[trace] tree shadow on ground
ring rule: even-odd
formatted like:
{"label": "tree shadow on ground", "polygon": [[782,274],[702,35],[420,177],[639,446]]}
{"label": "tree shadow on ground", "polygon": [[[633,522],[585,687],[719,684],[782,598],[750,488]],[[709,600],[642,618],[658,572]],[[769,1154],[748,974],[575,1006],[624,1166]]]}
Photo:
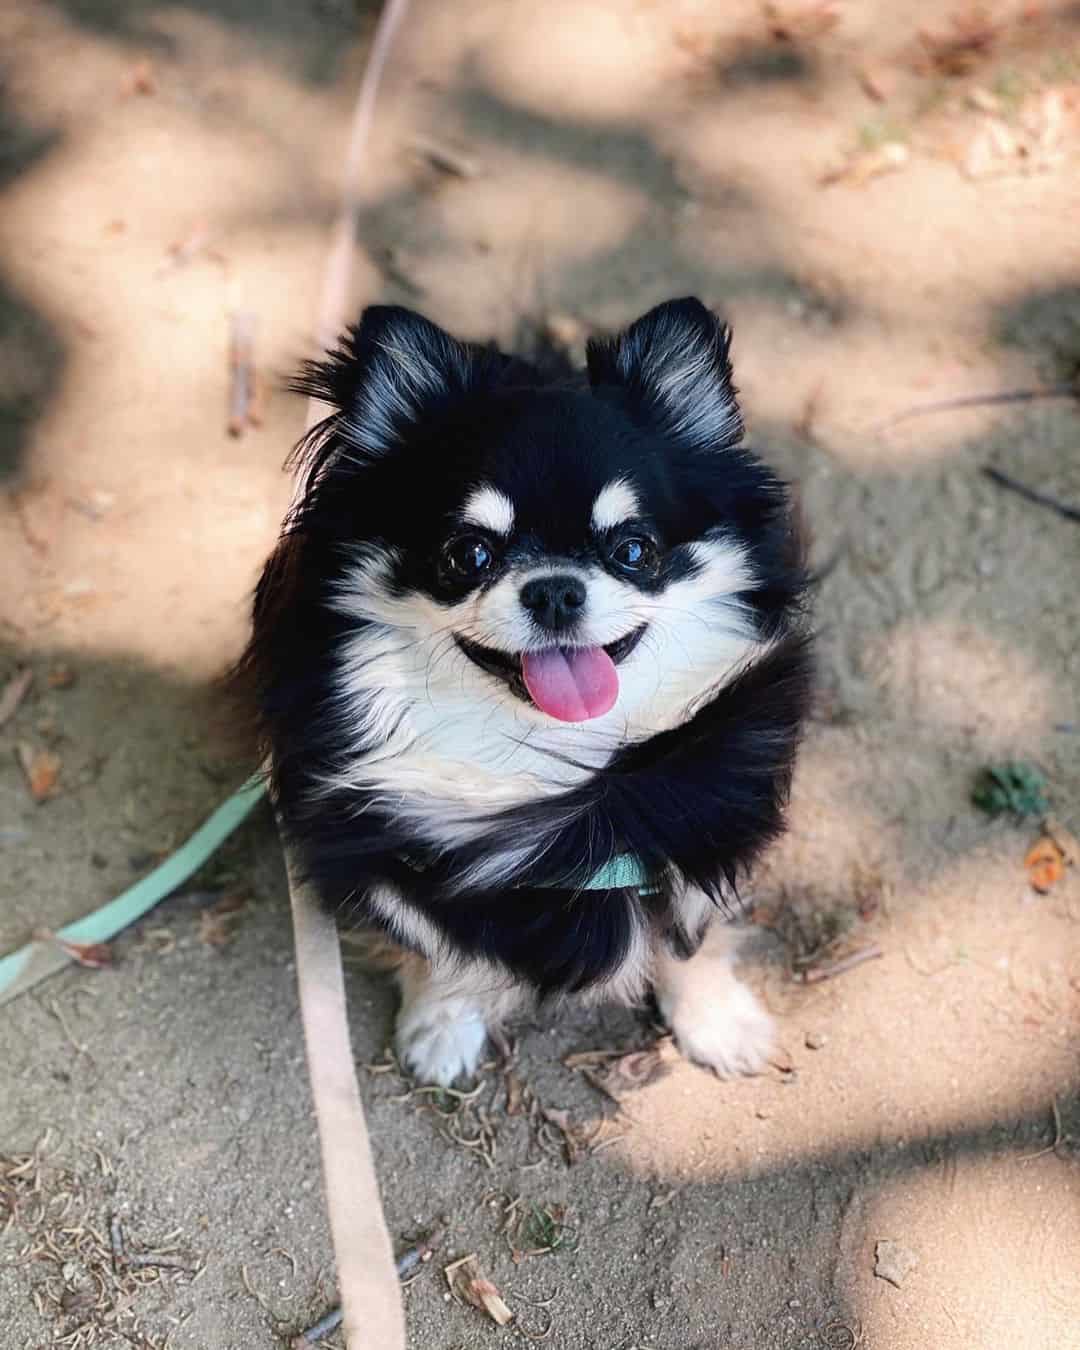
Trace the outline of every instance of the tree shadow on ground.
{"label": "tree shadow on ground", "polygon": [[174,8],[199,15],[242,32],[251,44],[252,56],[261,53],[297,79],[312,85],[332,84],[354,44],[372,28],[382,6],[374,0],[268,0],[256,6],[246,0],[189,0],[177,7],[160,5],[152,0],[59,0],[58,7],[72,23],[106,38],[167,58],[176,50],[177,40],[160,19]]}
{"label": "tree shadow on ground", "polygon": [[[0,485],[16,477],[23,464],[25,447],[35,421],[40,418],[62,379],[67,350],[55,327],[42,314],[18,295],[17,290],[0,275]],[[0,194],[23,173],[32,169],[60,145],[62,135],[54,129],[29,126],[16,115],[0,83]]]}

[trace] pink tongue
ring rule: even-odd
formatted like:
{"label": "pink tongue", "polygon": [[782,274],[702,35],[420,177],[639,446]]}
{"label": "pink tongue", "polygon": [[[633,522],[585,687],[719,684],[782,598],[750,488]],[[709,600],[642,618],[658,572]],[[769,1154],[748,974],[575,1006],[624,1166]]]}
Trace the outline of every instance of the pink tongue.
{"label": "pink tongue", "polygon": [[614,663],[602,647],[587,648],[556,648],[522,654],[523,680],[536,707],[558,719],[569,722],[580,722],[601,716],[615,704],[619,690],[619,679]]}

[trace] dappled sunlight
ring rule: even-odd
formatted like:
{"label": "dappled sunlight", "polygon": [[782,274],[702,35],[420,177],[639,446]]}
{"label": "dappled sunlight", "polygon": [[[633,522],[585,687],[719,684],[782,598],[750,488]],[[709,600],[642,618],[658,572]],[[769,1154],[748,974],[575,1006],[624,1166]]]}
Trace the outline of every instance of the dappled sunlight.
{"label": "dappled sunlight", "polygon": [[560,116],[631,120],[650,113],[649,102],[664,94],[664,47],[673,52],[669,29],[670,17],[648,6],[584,5],[563,1],[540,6],[515,4],[475,16],[473,23],[462,25],[461,16],[448,6],[426,17],[424,28],[415,27],[410,38],[414,47],[422,42],[465,52],[472,77],[503,97],[549,115],[554,108]]}
{"label": "dappled sunlight", "polygon": [[[686,1064],[626,1099],[625,1139],[605,1153],[609,1165],[629,1168],[636,1175],[699,1183],[773,1170],[833,1153],[905,1147],[927,1136],[1009,1123],[1034,1099],[1045,1102],[1071,1089],[1080,1024],[1080,951],[1073,937],[1080,908],[1080,880],[1074,876],[1055,900],[1028,901],[1020,859],[998,849],[976,851],[938,870],[929,882],[887,894],[888,929],[881,932],[882,957],[816,986],[792,983],[776,956],[764,965],[751,963],[749,977],[778,1019],[778,1061],[795,1071],[725,1084]],[[826,910],[839,894],[835,877],[811,869],[791,880]],[[872,925],[853,942],[854,946],[878,936]],[[769,892],[758,899],[767,909]]]}
{"label": "dappled sunlight", "polygon": [[[999,1156],[967,1156],[962,1145],[944,1149],[930,1164],[856,1196],[841,1225],[838,1284],[859,1316],[867,1345],[887,1345],[890,1350],[920,1350],[947,1343],[1029,1350],[1074,1344],[1080,1320],[1080,1286],[1069,1254],[1080,1212],[1080,1172],[1050,1152],[1033,1158],[1038,1149],[1020,1150],[1001,1143]],[[883,1239],[898,1242],[916,1263],[899,1290],[873,1275],[875,1243]]]}
{"label": "dappled sunlight", "polygon": [[[611,1328],[612,1346],[784,1348],[816,1343],[829,1304],[877,1350],[1034,1350],[1071,1344],[1080,1318],[1077,1289],[1076,1048],[1080,1035],[1080,867],[1037,897],[1023,867],[1038,824],[986,819],[969,802],[974,773],[994,759],[1032,759],[1046,774],[1055,812],[1076,827],[1078,653],[1074,524],[1005,492],[978,471],[991,462],[1070,503],[1080,500],[1074,405],[993,406],[882,425],[915,404],[1069,377],[1076,365],[1075,144],[1060,164],[975,178],[963,169],[963,141],[995,102],[1015,100],[1024,35],[989,39],[981,75],[913,74],[918,27],[949,28],[940,3],[897,5],[513,3],[412,6],[382,89],[360,200],[351,304],[405,302],[468,337],[509,339],[522,317],[571,316],[584,331],[612,328],[673,294],[698,293],[734,324],[735,376],[752,443],[799,489],[822,582],[816,593],[820,686],[795,779],[790,826],[748,886],[759,907],[746,973],[779,1022],[777,1061],[761,1078],[723,1084],[685,1063],[613,1104],[560,1062],[563,1053],[643,1039],[627,1011],[546,1011],[521,1029],[517,1073],[586,1134],[606,1116],[599,1151],[574,1163],[516,1147],[501,1072],[485,1081],[482,1103],[501,1133],[494,1175],[445,1140],[432,1116],[366,1080],[391,1224],[400,1235],[446,1202],[461,1249],[487,1252],[500,1286],[561,1294],[551,1343],[577,1350]],[[316,311],[372,7],[69,0],[0,17],[5,64],[0,124],[14,148],[0,163],[0,436],[14,428],[0,458],[4,681],[19,659],[35,665],[35,688],[4,730],[1,841],[11,847],[0,951],[115,895],[220,801],[239,773],[209,721],[205,688],[243,642],[252,585],[290,497],[281,463],[302,427],[303,405],[276,385],[312,352]],[[259,1134],[267,1170],[311,1142],[296,1085],[265,1068],[291,1034],[285,901],[276,877],[250,949],[204,951],[189,902],[175,901],[176,958],[141,933],[113,971],[74,977],[122,1001],[139,978],[158,1002],[140,1055],[189,1035],[199,978],[278,1021],[270,1033],[246,1023],[231,1067],[253,1117],[280,1090],[278,1129]],[[305,1245],[323,1223],[317,1184],[267,1213],[265,1182],[223,1171],[175,1222],[211,1218],[223,1240],[296,1249],[295,1283],[323,1291]],[[96,1062],[59,1042],[37,1055],[45,1008],[24,1003],[45,1115],[111,1121]],[[843,951],[875,943],[883,955],[813,984],[792,980],[777,921],[790,905],[843,920]],[[516,1265],[480,1197],[489,1185],[569,1212],[581,1247]],[[254,314],[256,366],[266,385],[261,427],[226,435],[229,314]],[[160,1059],[161,1100],[123,1079],[121,1139],[199,1105]],[[240,1306],[224,1264],[210,1270],[183,1347],[220,1343],[217,1308]],[[56,749],[62,794],[38,808],[11,753],[22,743]],[[352,1016],[364,1055],[386,1041],[391,997],[356,980]],[[909,151],[895,173],[822,179],[887,136]],[[874,1242],[901,1241],[919,1262],[902,1290],[873,1277]],[[447,1333],[457,1315],[430,1282],[410,1292],[410,1314]],[[146,1153],[147,1172],[176,1193],[173,1140]],[[814,39],[774,35],[791,13],[827,16]],[[417,136],[453,150],[467,169],[448,173],[416,150]],[[132,68],[151,61],[153,92],[132,93]],[[902,96],[872,91],[883,67],[906,87]],[[1054,1102],[1071,1143],[1032,1159],[1054,1141]],[[243,1136],[224,1134],[221,1157],[244,1154]],[[53,666],[71,665],[75,683],[52,687]]]}
{"label": "dappled sunlight", "polygon": [[[1052,724],[1066,717],[1065,691],[1058,688],[1053,675],[1038,658],[1039,654],[998,638],[979,625],[956,618],[910,618],[868,644],[863,656],[868,673],[877,685],[891,716],[910,719],[914,726],[928,728],[932,735],[978,734],[986,758],[1005,757],[1023,747],[1033,750],[1052,735]],[[987,567],[1008,565],[1008,559],[985,560]]]}

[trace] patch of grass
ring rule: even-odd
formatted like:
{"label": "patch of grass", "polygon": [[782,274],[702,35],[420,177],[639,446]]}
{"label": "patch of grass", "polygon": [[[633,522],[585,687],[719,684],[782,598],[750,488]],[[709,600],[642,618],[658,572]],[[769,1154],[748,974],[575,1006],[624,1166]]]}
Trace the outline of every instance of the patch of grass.
{"label": "patch of grass", "polygon": [[861,150],[874,150],[887,143],[906,141],[908,133],[906,128],[887,118],[878,118],[861,123],[858,129],[858,145]]}
{"label": "patch of grass", "polygon": [[1068,49],[1056,51],[1049,56],[1043,68],[1044,78],[1050,83],[1069,83],[1080,80],[1080,45]]}
{"label": "patch of grass", "polygon": [[575,1250],[577,1246],[577,1235],[565,1224],[565,1211],[562,1206],[555,1205],[542,1207],[532,1202],[521,1220],[520,1237],[528,1251],[554,1253],[560,1250]]}
{"label": "patch of grass", "polygon": [[995,75],[991,85],[991,91],[1001,104],[1002,113],[1008,117],[1015,117],[1024,99],[1030,91],[1031,86],[1028,77],[1022,72],[1012,67],[1003,67]]}
{"label": "patch of grass", "polygon": [[1045,777],[1037,767],[1027,762],[1015,761],[985,766],[977,775],[972,789],[971,800],[976,807],[992,816],[1009,813],[1019,819],[1048,814],[1050,806],[1046,791],[1047,785]]}

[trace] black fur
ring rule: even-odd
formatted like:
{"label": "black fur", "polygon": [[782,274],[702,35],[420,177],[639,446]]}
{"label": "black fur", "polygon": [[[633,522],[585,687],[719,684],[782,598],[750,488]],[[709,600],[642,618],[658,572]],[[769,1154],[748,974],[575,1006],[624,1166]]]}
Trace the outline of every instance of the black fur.
{"label": "black fur", "polygon": [[[691,950],[701,935],[682,931],[670,902],[674,887],[689,880],[720,902],[734,893],[740,874],[781,831],[791,769],[810,687],[810,654],[804,610],[806,575],[786,489],[757,458],[737,444],[742,432],[730,379],[727,332],[700,303],[686,299],[651,312],[618,339],[589,345],[589,380],[548,379],[530,362],[457,341],[404,310],[370,309],[326,363],[309,366],[297,385],[337,409],[297,450],[306,488],[256,591],[252,639],[240,668],[256,704],[277,807],[289,840],[326,903],[351,921],[380,922],[365,898],[371,885],[388,880],[436,929],[451,950],[488,957],[544,991],[581,988],[614,972],[642,922],[669,932],[674,949]],[[623,748],[579,787],[492,815],[478,838],[434,850],[389,808],[342,791],[313,796],[312,781],[335,764],[343,731],[332,675],[336,651],[355,624],[327,606],[328,589],[343,576],[350,542],[373,541],[397,551],[396,587],[444,598],[430,558],[446,531],[446,501],[457,500],[481,456],[498,457],[521,508],[521,550],[581,557],[580,529],[570,504],[590,496],[625,464],[648,478],[650,507],[667,569],[640,584],[662,587],[676,569],[693,567],[689,543],[718,528],[731,532],[753,560],[754,583],[741,597],[771,647],[762,658],[710,693],[680,727]],[[541,856],[505,868],[497,889],[476,891],[467,881],[470,867],[506,840],[540,834],[551,840]],[[580,889],[602,863],[619,851],[636,855],[661,886],[658,896]],[[407,349],[409,378],[392,387],[386,352]],[[688,348],[695,354],[694,379],[664,380]],[[577,447],[556,460],[552,444]]]}

